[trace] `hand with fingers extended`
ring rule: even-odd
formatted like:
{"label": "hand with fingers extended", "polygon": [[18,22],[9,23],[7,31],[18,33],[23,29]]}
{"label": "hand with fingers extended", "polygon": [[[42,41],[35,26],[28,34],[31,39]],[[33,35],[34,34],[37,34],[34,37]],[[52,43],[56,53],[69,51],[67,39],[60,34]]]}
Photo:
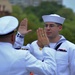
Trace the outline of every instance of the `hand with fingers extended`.
{"label": "hand with fingers extended", "polygon": [[18,33],[19,32],[23,35],[24,35],[32,31],[33,30],[27,30],[28,21],[26,17],[25,19],[22,20],[18,29]]}
{"label": "hand with fingers extended", "polygon": [[43,48],[45,46],[49,45],[49,43],[50,43],[45,31],[43,28],[39,28],[37,31],[37,35],[38,39],[37,43],[39,46],[39,47]]}

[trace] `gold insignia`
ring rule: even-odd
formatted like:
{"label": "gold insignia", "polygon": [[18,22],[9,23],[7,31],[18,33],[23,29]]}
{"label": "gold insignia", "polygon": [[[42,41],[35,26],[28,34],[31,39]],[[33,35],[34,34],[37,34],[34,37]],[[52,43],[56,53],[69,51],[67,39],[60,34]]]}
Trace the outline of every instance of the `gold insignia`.
{"label": "gold insignia", "polygon": [[38,48],[41,50],[42,50],[42,48]]}

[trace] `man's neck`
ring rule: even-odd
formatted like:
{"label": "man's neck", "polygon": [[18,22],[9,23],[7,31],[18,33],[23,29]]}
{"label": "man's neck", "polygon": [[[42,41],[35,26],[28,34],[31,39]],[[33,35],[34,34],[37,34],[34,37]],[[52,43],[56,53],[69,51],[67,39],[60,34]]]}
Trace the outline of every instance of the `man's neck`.
{"label": "man's neck", "polygon": [[55,43],[59,41],[61,37],[62,36],[58,36],[55,38],[49,38],[49,39],[51,43]]}

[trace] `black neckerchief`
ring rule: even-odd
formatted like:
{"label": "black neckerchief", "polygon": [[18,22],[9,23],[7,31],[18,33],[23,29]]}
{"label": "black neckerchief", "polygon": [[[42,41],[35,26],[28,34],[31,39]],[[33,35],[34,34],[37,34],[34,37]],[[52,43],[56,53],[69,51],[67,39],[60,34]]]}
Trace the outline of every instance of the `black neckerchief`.
{"label": "black neckerchief", "polygon": [[63,42],[62,42],[58,44],[54,49],[57,50]]}

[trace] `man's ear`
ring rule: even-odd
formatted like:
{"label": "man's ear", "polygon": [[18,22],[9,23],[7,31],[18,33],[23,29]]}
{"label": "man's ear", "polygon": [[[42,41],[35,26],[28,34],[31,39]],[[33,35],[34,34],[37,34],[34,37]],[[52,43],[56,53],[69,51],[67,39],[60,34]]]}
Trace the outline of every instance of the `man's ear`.
{"label": "man's ear", "polygon": [[11,34],[11,41],[13,45],[15,40],[15,35],[13,34]]}
{"label": "man's ear", "polygon": [[59,29],[60,32],[62,30],[62,26],[60,24]]}

